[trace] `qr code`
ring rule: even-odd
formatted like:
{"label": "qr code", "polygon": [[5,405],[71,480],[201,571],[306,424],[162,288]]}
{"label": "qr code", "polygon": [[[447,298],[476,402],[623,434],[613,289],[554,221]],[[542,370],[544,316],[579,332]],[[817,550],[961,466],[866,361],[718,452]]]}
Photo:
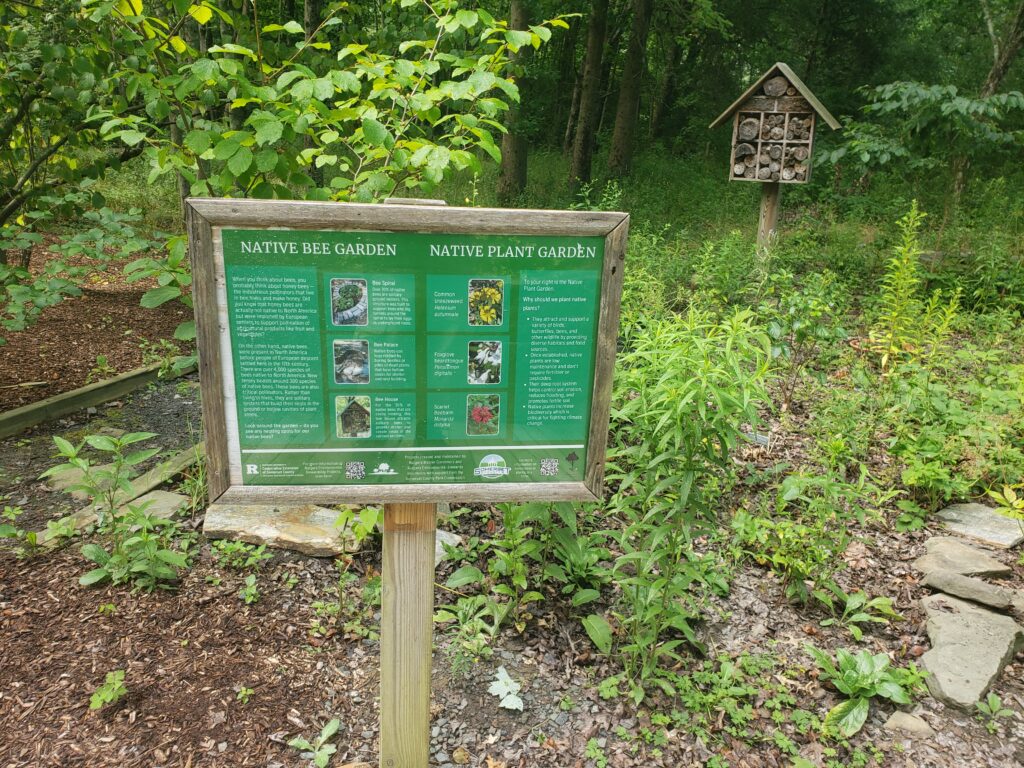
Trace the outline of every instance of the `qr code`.
{"label": "qr code", "polygon": [[556,476],[559,471],[559,460],[555,458],[546,458],[540,460],[540,474],[543,476]]}
{"label": "qr code", "polygon": [[359,480],[365,477],[365,462],[347,462],[345,473],[347,479]]}

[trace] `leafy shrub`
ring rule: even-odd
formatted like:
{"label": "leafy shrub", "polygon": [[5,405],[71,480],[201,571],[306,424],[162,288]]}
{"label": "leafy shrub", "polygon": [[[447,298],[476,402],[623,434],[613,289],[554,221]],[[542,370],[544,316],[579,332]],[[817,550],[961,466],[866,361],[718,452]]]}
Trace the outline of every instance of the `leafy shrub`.
{"label": "leafy shrub", "polygon": [[878,504],[892,494],[883,494],[863,477],[855,485],[828,475],[817,476],[797,474],[787,477],[779,487],[773,509],[763,508],[757,514],[741,509],[734,514],[732,526],[737,541],[745,553],[758,563],[769,567],[783,579],[787,597],[804,603],[809,599],[813,588],[828,589],[833,585],[835,575],[844,565],[841,555],[852,541],[851,525],[854,521],[863,523],[868,515],[868,503]]}
{"label": "leafy shrub", "polygon": [[129,692],[124,684],[125,670],[114,670],[106,674],[104,683],[97,687],[90,698],[89,708],[93,710],[100,709],[108,704],[115,703]]}
{"label": "leafy shrub", "polygon": [[[609,507],[622,524],[612,535],[620,553],[614,562],[612,579],[623,593],[612,613],[622,635],[615,652],[623,663],[634,701],[643,700],[645,684],[656,682],[661,669],[678,662],[680,644],[697,642],[690,622],[699,615],[703,589],[725,590],[727,586],[716,558],[699,556],[691,551],[691,541],[709,522],[710,510],[703,493],[731,472],[730,453],[743,438],[743,428],[758,421],[757,408],[767,399],[764,386],[769,364],[768,339],[755,327],[752,314],[742,310],[719,322],[707,314],[692,310],[686,315],[648,321],[620,360],[613,398],[613,442],[609,450],[607,481],[613,489]],[[605,617],[595,614],[584,622],[593,640],[610,648],[611,632]]]}
{"label": "leafy shrub", "polygon": [[112,544],[109,550],[94,543],[82,545],[82,554],[99,566],[80,577],[79,582],[83,585],[94,585],[109,581],[115,585],[130,583],[136,589],[151,591],[157,588],[169,589],[178,578],[178,570],[188,568],[187,540],[183,549],[175,549],[175,540],[179,538],[178,523],[148,514],[145,505],[128,505],[126,510],[117,512],[109,529]]}
{"label": "leafy shrub", "polygon": [[919,231],[925,216],[914,201],[910,210],[898,223],[901,239],[892,258],[888,262],[878,302],[878,315],[869,335],[869,346],[878,355],[880,367],[884,373],[891,373],[906,362],[922,362],[927,368],[949,335],[959,306],[959,290],[944,301],[941,291],[935,291],[927,302],[922,302],[918,295],[921,285],[919,258],[922,252],[919,241]]}
{"label": "leafy shrub", "polygon": [[907,669],[892,668],[889,657],[883,653],[873,655],[866,651],[860,651],[855,655],[844,649],[837,649],[835,664],[829,655],[812,646],[806,646],[808,653],[815,659],[824,680],[833,684],[839,692],[845,694],[848,698],[830,710],[824,721],[825,730],[837,733],[848,739],[861,729],[869,712],[871,699],[878,697],[888,699],[897,704],[905,705],[911,703],[911,695],[919,691],[926,673],[918,670],[912,662]]}
{"label": "leafy shrub", "polygon": [[[58,473],[77,470],[81,473],[81,480],[68,489],[82,491],[91,499],[101,527],[107,525],[114,516],[122,494],[133,493],[129,477],[130,468],[147,461],[161,450],[157,447],[126,453],[128,446],[155,438],[156,433],[136,432],[117,437],[102,435],[89,435],[77,446],[58,436],[52,437],[61,457],[65,458],[66,462],[51,468],[40,476],[47,477]],[[81,456],[86,445],[108,456],[108,466],[95,466],[89,458]]]}

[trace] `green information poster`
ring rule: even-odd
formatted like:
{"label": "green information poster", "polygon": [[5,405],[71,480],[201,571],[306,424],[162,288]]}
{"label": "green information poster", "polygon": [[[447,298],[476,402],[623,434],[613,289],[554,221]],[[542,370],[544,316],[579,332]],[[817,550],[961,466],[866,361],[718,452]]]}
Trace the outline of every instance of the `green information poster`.
{"label": "green information poster", "polygon": [[353,485],[582,482],[586,467],[605,238],[405,233],[223,228],[222,235],[233,402],[237,424],[237,457],[243,485]]}

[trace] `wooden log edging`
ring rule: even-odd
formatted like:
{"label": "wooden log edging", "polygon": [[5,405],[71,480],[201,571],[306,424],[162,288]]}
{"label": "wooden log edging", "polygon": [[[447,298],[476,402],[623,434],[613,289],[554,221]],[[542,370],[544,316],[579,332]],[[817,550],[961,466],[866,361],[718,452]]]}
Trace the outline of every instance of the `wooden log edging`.
{"label": "wooden log edging", "polygon": [[[49,420],[115,399],[156,380],[162,363],[155,363],[119,375],[113,378],[91,384],[21,407],[0,413],[0,440]],[[192,366],[178,374],[170,378],[178,378],[194,371],[196,367]]]}

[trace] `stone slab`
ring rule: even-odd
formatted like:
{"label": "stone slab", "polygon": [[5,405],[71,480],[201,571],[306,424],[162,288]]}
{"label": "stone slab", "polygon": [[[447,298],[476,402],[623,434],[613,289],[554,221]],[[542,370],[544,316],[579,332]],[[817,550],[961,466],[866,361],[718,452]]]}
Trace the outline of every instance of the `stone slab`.
{"label": "stone slab", "polygon": [[340,513],[334,510],[310,504],[302,505],[242,505],[216,503],[207,508],[204,524],[204,534],[210,538],[225,538],[290,550],[316,557],[331,557],[355,550],[355,543],[351,536],[345,536],[335,525]]}
{"label": "stone slab", "polygon": [[446,555],[444,547],[445,544],[451,547],[458,547],[462,542],[463,536],[439,529],[436,530],[435,545],[435,568],[438,567]]}
{"label": "stone slab", "polygon": [[1003,578],[1012,575],[1012,569],[989,555],[957,539],[949,537],[933,537],[925,543],[927,554],[913,562],[915,568],[927,574],[940,569],[968,576],[985,576]]}
{"label": "stone slab", "polygon": [[883,727],[887,731],[900,731],[913,736],[924,738],[928,738],[934,735],[934,731],[927,722],[917,716],[897,710],[888,718]]}
{"label": "stone slab", "polygon": [[944,595],[933,595],[920,601],[927,615],[927,631],[933,647],[921,657],[922,666],[930,673],[927,679],[929,690],[937,700],[971,711],[1024,642],[1024,629],[1008,616],[997,614],[968,602]]}
{"label": "stone slab", "polygon": [[1018,521],[999,514],[990,507],[975,503],[964,503],[949,506],[937,513],[937,518],[944,523],[946,528],[956,533],[996,546],[1007,548],[1015,547],[1024,542],[1024,534]]}
{"label": "stone slab", "polygon": [[[53,490],[67,493],[77,500],[88,500],[88,495],[80,489],[70,490],[75,486],[83,482],[84,472],[77,467],[69,467],[46,477],[46,485]],[[96,472],[103,471],[103,472],[112,471],[115,466],[111,463],[91,466],[90,471]],[[110,487],[110,481],[100,481],[99,487],[105,490]],[[131,478],[132,474],[130,466],[123,469],[126,478]]]}
{"label": "stone slab", "polygon": [[[143,495],[132,501],[123,505],[118,509],[123,509],[129,505],[136,506],[147,504],[146,510],[149,514],[166,519],[187,508],[189,501],[184,495],[161,490],[157,490]],[[98,519],[95,507],[89,506],[63,519],[70,521],[76,530],[80,530],[96,523]],[[44,544],[48,541],[47,531],[38,532],[38,540]]]}
{"label": "stone slab", "polygon": [[1005,611],[1010,608],[1016,595],[1013,590],[986,582],[981,579],[967,576],[950,571],[939,569],[926,574],[921,583],[931,588],[959,598],[984,605],[1000,611]]}

